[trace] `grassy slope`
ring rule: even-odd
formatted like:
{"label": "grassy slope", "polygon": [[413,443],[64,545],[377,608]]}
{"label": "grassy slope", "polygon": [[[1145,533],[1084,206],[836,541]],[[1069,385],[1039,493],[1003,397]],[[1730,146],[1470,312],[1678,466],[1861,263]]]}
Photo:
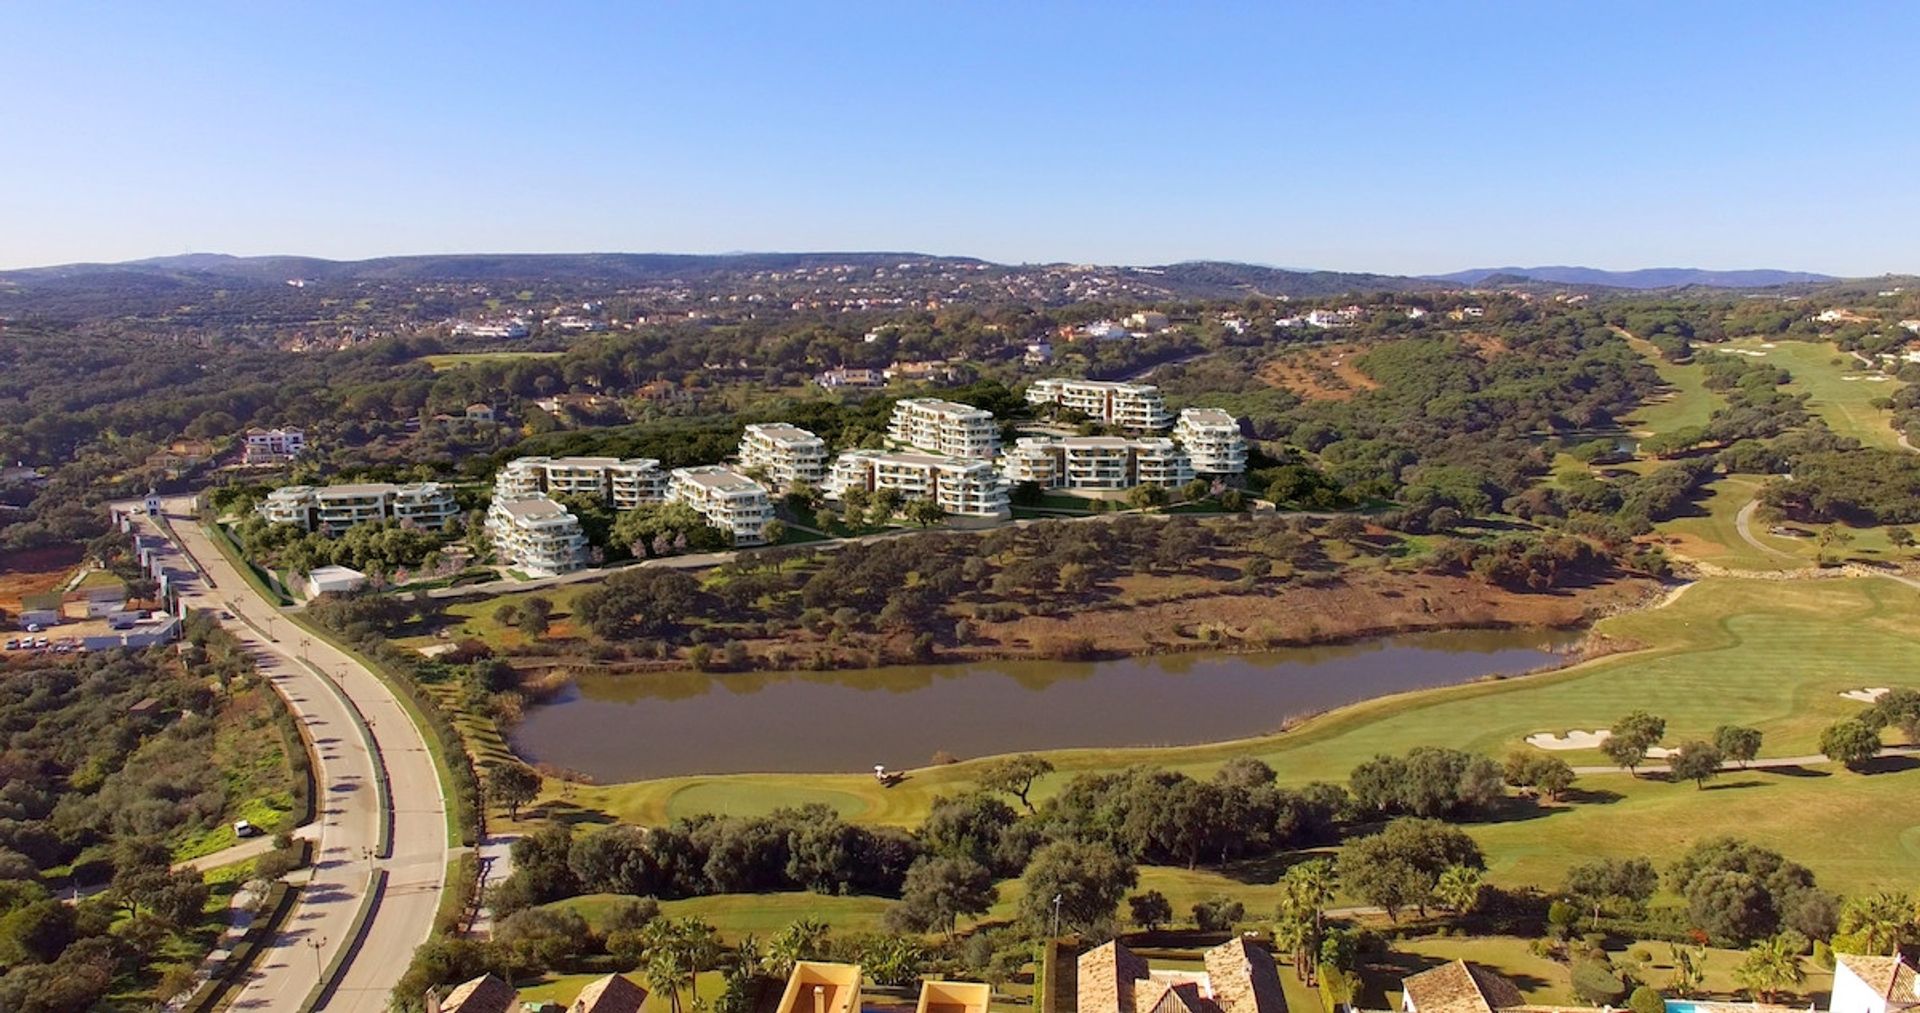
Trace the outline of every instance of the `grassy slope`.
{"label": "grassy slope", "polygon": [[559,357],[562,353],[557,351],[503,351],[501,352],[445,353],[428,355],[421,358],[438,372],[462,366],[530,359]]}
{"label": "grassy slope", "polygon": [[1667,362],[1651,343],[1635,337],[1626,337],[1627,342],[1652,364],[1671,391],[1670,395],[1648,404],[1622,420],[1632,432],[1661,433],[1685,427],[1704,425],[1713,411],[1725,404],[1724,397],[1703,387],[1704,367],[1698,359],[1685,365]]}
{"label": "grassy slope", "polygon": [[[1867,685],[1920,685],[1913,618],[1920,613],[1920,592],[1890,581],[1864,579],[1796,582],[1706,580],[1664,609],[1616,617],[1598,627],[1609,638],[1656,647],[1535,678],[1482,683],[1373,700],[1323,716],[1289,733],[1253,740],[1174,749],[1074,750],[1046,754],[1062,769],[1039,784],[1036,801],[1057,790],[1070,773],[1151,762],[1204,775],[1229,756],[1256,755],[1273,765],[1286,783],[1343,779],[1360,760],[1420,744],[1444,745],[1502,756],[1533,732],[1605,726],[1630,709],[1645,708],[1668,718],[1670,744],[1707,735],[1720,723],[1755,724],[1767,733],[1766,755],[1812,754],[1822,726],[1858,710],[1838,692]],[[1621,795],[1606,804],[1584,804],[1536,818],[1478,826],[1473,831],[1490,850],[1497,881],[1550,883],[1568,863],[1596,853],[1669,855],[1684,840],[1717,826],[1767,840],[1796,853],[1839,887],[1870,887],[1880,875],[1920,873],[1920,817],[1892,804],[1920,774],[1863,776],[1815,771],[1812,776],[1730,775],[1714,791],[1606,774],[1584,778],[1584,786]],[[935,796],[970,788],[974,763],[919,770],[897,788],[880,789],[868,775],[744,775],[678,778],[575,789],[571,803],[641,824],[699,812],[760,813],[782,806],[821,801],[858,820],[913,826]],[[1849,835],[1824,837],[1819,854],[1807,853],[1806,842],[1833,826],[1849,826]],[[1561,754],[1576,764],[1601,763],[1597,752]]]}

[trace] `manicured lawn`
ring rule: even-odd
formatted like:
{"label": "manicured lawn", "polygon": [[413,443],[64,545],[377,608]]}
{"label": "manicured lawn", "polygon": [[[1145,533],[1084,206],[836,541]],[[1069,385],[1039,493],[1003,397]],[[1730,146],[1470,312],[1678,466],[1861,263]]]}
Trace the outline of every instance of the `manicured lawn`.
{"label": "manicured lawn", "polygon": [[[1450,746],[1502,757],[1532,732],[1604,727],[1628,711],[1642,708],[1667,717],[1669,744],[1707,736],[1721,723],[1752,724],[1767,734],[1763,756],[1813,754],[1821,727],[1860,709],[1837,693],[1869,685],[1920,685],[1920,592],[1886,579],[1794,581],[1703,580],[1666,608],[1606,619],[1597,631],[1623,645],[1652,645],[1647,649],[1528,679],[1485,682],[1374,700],[1325,715],[1285,734],[1243,741],[1172,749],[1066,750],[1047,754],[1061,771],[1042,780],[1034,797],[1044,799],[1073,774],[1148,762],[1205,776],[1228,757],[1252,754],[1273,765],[1284,782],[1343,781],[1358,761],[1420,745]],[[1585,776],[1579,786],[1602,794],[1595,801],[1471,828],[1489,852],[1496,883],[1552,885],[1568,865],[1598,854],[1672,856],[1686,841],[1720,830],[1771,842],[1814,868],[1831,888],[1861,889],[1920,873],[1920,813],[1899,801],[1920,787],[1920,772],[1899,772],[1868,777],[1820,767],[1801,775],[1729,773],[1711,791],[1614,774]],[[573,803],[644,824],[711,810],[746,812],[819,800],[856,820],[912,827],[921,820],[934,797],[969,789],[977,762],[915,770],[904,783],[882,789],[866,774],[692,777],[576,788]],[[1596,751],[1562,753],[1575,765],[1603,763]]]}
{"label": "manicured lawn", "polygon": [[[1832,344],[1790,341],[1768,342],[1752,338],[1727,343],[1722,347],[1760,353],[1753,361],[1776,365],[1793,374],[1787,391],[1811,395],[1810,408],[1838,434],[1859,439],[1864,445],[1891,450],[1900,449],[1889,411],[1872,406],[1872,400],[1891,396],[1905,384],[1885,376],[1875,369],[1859,368],[1863,364]],[[1706,354],[1734,354],[1725,351]]]}
{"label": "manicured lawn", "polygon": [[[1679,540],[1672,547],[1687,558],[1739,570],[1774,571],[1804,569],[1817,563],[1823,551],[1816,537],[1824,525],[1793,524],[1789,527],[1808,532],[1803,538],[1771,534],[1772,525],[1756,516],[1750,527],[1755,540],[1773,551],[1764,551],[1740,536],[1736,519],[1739,511],[1756,497],[1770,476],[1729,475],[1708,484],[1708,495],[1698,503],[1698,513],[1658,524],[1658,535]],[[1837,525],[1848,538],[1824,551],[1835,558],[1868,562],[1896,562],[1913,559],[1913,550],[1895,548],[1887,537],[1888,526],[1860,527]]]}
{"label": "manicured lawn", "polygon": [[1725,403],[1721,395],[1703,387],[1704,368],[1697,353],[1694,361],[1686,364],[1674,364],[1666,361],[1651,343],[1638,338],[1628,338],[1628,343],[1655,367],[1671,392],[1647,404],[1622,420],[1630,430],[1647,434],[1663,433],[1686,427],[1704,425],[1711,413]]}
{"label": "manicured lawn", "polygon": [[[828,922],[839,934],[881,930],[884,913],[893,902],[885,898],[866,896],[833,896],[802,892],[762,894],[729,894],[665,901],[660,905],[663,917],[697,917],[714,926],[730,945],[749,933],[763,940],[805,916]],[[611,894],[590,894],[557,902],[547,906],[579,911],[597,931],[605,931],[605,921],[619,902],[632,898]]]}
{"label": "manicured lawn", "polygon": [[443,371],[461,366],[505,362],[526,359],[553,358],[563,354],[558,351],[501,351],[495,352],[461,353],[445,353],[423,356],[422,360],[426,362],[436,371]]}

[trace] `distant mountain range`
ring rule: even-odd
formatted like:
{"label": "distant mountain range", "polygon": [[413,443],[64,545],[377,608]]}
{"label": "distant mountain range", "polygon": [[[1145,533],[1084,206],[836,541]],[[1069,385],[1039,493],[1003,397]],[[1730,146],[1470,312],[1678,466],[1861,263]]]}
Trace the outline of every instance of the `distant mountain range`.
{"label": "distant mountain range", "polygon": [[1640,290],[1692,286],[1731,288],[1751,288],[1790,284],[1817,283],[1839,280],[1831,276],[1814,273],[1769,269],[1715,271],[1691,268],[1652,268],[1627,271],[1613,271],[1573,266],[1543,266],[1470,269],[1442,275],[1426,276],[1428,280],[1469,285],[1539,282],[1553,284],[1608,287]]}

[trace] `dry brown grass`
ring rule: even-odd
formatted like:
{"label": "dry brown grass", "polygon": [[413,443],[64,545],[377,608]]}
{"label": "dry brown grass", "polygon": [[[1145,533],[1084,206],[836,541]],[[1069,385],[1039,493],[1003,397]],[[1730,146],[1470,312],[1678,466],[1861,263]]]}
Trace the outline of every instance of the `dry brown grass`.
{"label": "dry brown grass", "polygon": [[1269,385],[1291,391],[1308,400],[1348,400],[1361,392],[1378,388],[1379,384],[1353,364],[1353,359],[1365,349],[1356,343],[1334,343],[1290,350],[1262,364],[1257,372],[1258,378]]}
{"label": "dry brown grass", "polygon": [[83,558],[83,549],[77,545],[65,545],[0,554],[0,608],[15,612],[20,609],[22,596],[58,590]]}

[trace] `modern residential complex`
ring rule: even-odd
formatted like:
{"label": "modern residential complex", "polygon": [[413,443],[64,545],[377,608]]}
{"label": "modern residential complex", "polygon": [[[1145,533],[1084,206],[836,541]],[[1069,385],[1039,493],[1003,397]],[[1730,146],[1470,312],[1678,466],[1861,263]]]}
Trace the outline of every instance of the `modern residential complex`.
{"label": "modern residential complex", "polygon": [[910,499],[929,499],[951,515],[1004,519],[1011,515],[1006,484],[1000,473],[987,461],[928,454],[864,450],[851,450],[839,455],[823,489],[830,498],[840,499],[847,490],[857,488],[871,491],[894,489]]}
{"label": "modern residential complex", "polygon": [[1157,386],[1125,382],[1052,378],[1035,381],[1027,390],[1025,396],[1028,404],[1049,405],[1080,412],[1097,421],[1135,431],[1163,431],[1174,423]]}
{"label": "modern residential complex", "polygon": [[276,463],[298,456],[306,447],[304,432],[298,429],[262,429],[256,428],[246,431],[243,461],[248,464]]}
{"label": "modern residential complex", "polygon": [[544,495],[538,493],[516,498],[495,496],[487,515],[487,528],[497,556],[502,563],[535,576],[563,573],[585,566],[589,551],[588,542],[577,519],[562,506]]}
{"label": "modern residential complex", "polygon": [[297,485],[274,489],[260,505],[259,512],[269,523],[293,525],[308,530],[334,531],[362,523],[391,520],[426,528],[440,528],[460,513],[451,488],[432,482],[399,485],[390,483],[349,484],[320,487]]}
{"label": "modern residential complex", "polygon": [[1215,408],[1188,408],[1182,410],[1173,431],[1173,439],[1179,443],[1190,459],[1194,473],[1206,475],[1237,475],[1245,472],[1247,461],[1247,444],[1236,419],[1227,411]]}
{"label": "modern residential complex", "polygon": [[945,456],[991,460],[999,450],[999,432],[993,415],[986,410],[950,401],[930,398],[907,398],[896,402],[887,437],[894,443]]}
{"label": "modern residential complex", "polygon": [[786,491],[801,483],[817,486],[825,480],[828,463],[828,451],[824,441],[809,431],[785,423],[747,424],[739,450],[739,462],[742,469],[762,472],[774,488]]}
{"label": "modern residential complex", "polygon": [[597,498],[618,510],[631,509],[645,503],[657,503],[665,501],[668,479],[657,460],[644,458],[624,459],[608,457],[523,457],[510,462],[495,476],[495,496],[516,497],[543,494],[550,496],[583,495]]}
{"label": "modern residential complex", "polygon": [[762,544],[765,540],[765,526],[774,518],[768,490],[757,481],[732,469],[716,465],[675,469],[670,474],[668,500],[688,504],[705,517],[711,525],[729,533],[735,545],[741,546]]}
{"label": "modern residential complex", "polygon": [[1003,467],[1008,483],[1032,482],[1042,487],[1094,491],[1119,491],[1142,485],[1173,487],[1189,482],[1195,475],[1186,453],[1167,437],[1132,439],[1118,437],[1022,437],[1003,459]]}

